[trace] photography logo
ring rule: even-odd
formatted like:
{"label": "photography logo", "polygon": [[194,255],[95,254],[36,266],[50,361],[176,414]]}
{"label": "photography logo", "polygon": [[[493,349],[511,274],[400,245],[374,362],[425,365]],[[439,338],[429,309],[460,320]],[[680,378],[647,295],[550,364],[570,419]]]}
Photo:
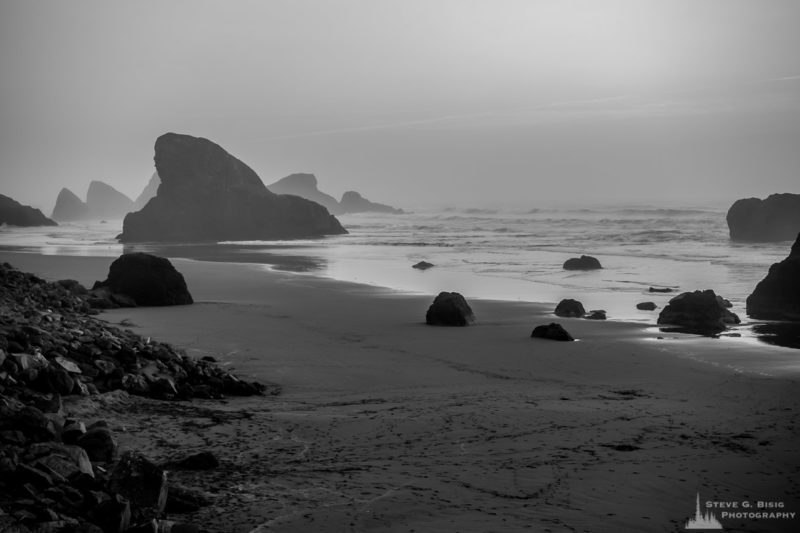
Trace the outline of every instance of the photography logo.
{"label": "photography logo", "polygon": [[685,529],[690,530],[722,530],[723,528],[720,522],[719,522],[711,511],[707,511],[705,514],[701,512],[700,500],[698,491],[696,501],[696,512],[694,517],[689,519],[685,525]]}

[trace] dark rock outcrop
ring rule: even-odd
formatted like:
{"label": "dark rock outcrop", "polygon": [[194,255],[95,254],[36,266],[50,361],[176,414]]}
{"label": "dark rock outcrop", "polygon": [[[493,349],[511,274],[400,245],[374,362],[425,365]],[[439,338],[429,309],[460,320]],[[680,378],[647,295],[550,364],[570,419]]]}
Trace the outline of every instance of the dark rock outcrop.
{"label": "dark rock outcrop", "polygon": [[729,209],[726,217],[729,229],[731,240],[737,241],[760,242],[774,242],[794,239],[800,230],[800,194],[782,193],[784,194],[773,194],[763,200],[756,198],[738,199]]}
{"label": "dark rock outcrop", "polygon": [[456,292],[441,292],[435,299],[427,311],[426,316],[426,324],[430,325],[447,326],[466,326],[475,321],[474,313],[462,295]]}
{"label": "dark rock outcrop", "polygon": [[123,218],[133,207],[133,201],[125,195],[106,183],[99,181],[91,181],[88,190],[86,204],[91,218]]}
{"label": "dark rock outcrop", "polygon": [[564,299],[559,302],[554,311],[554,314],[561,317],[583,317],[586,313],[585,309],[581,302],[573,299]]}
{"label": "dark rock outcrop", "polygon": [[66,188],[62,188],[58,195],[54,209],[51,216],[55,221],[69,221],[84,220],[89,218],[89,210],[87,205],[77,196],[73,192]]}
{"label": "dark rock outcrop", "polygon": [[157,172],[154,172],[146,186],[135,200],[134,199],[133,205],[130,210],[131,212],[141,210],[149,201],[149,200],[157,195],[158,188],[161,182]]}
{"label": "dark rock outcrop", "polygon": [[166,472],[142,454],[134,451],[128,451],[122,456],[112,472],[109,482],[109,487],[112,491],[117,492],[138,506],[155,509],[159,513],[164,510],[167,499],[168,489]]}
{"label": "dark rock outcrop", "polygon": [[151,306],[184,305],[194,303],[188,290],[184,278],[174,267],[168,259],[138,252],[122,255],[111,264],[107,280],[100,282],[96,282],[92,290],[94,296],[106,297],[122,307],[131,302],[135,306]]}
{"label": "dark rock outcrop", "polygon": [[331,214],[338,215],[344,212],[339,203],[335,198],[319,190],[317,178],[314,174],[302,173],[296,173],[285,177],[273,183],[267,187],[272,192],[282,195],[295,195],[315,202],[325,207]]}
{"label": "dark rock outcrop", "polygon": [[640,310],[651,311],[655,310],[657,307],[655,303],[651,302],[647,301],[649,302],[643,302],[636,304],[636,308]]}
{"label": "dark rock outcrop", "polygon": [[679,331],[707,335],[713,335],[722,332],[730,325],[741,323],[738,316],[728,310],[722,298],[716,295],[713,290],[686,292],[671,299],[669,303],[660,313],[656,323],[677,326]]}
{"label": "dark rock outcrop", "polygon": [[39,226],[56,226],[57,223],[43,215],[41,211],[32,207],[21,204],[7,196],[0,194],[0,225],[18,226],[22,227]]}
{"label": "dark rock outcrop", "polygon": [[771,266],[766,277],[758,283],[753,292],[746,300],[746,309],[749,316],[756,319],[779,320],[800,321],[800,234],[798,234],[788,257],[782,261]]}
{"label": "dark rock outcrop", "polygon": [[664,288],[649,287],[648,292],[653,293],[669,293],[673,292],[673,289],[668,287]]}
{"label": "dark rock outcrop", "polygon": [[156,139],[154,160],[161,182],[157,194],[141,210],[126,215],[119,239],[123,242],[211,242],[229,240],[253,240],[300,238],[347,233],[338,220],[319,204],[296,196],[275,194],[268,190],[254,171],[216,144],[206,139],[172,133],[168,133]]}
{"label": "dark rock outcrop", "polygon": [[412,268],[420,270],[426,270],[431,268],[435,266],[433,264],[426,261],[421,261],[411,266],[413,267]]}
{"label": "dark rock outcrop", "polygon": [[403,210],[384,204],[377,203],[369,201],[356,191],[348,191],[343,194],[340,204],[343,213],[349,213],[374,212],[393,214],[404,214]]}
{"label": "dark rock outcrop", "polygon": [[607,315],[605,310],[592,310],[586,314],[585,318],[592,320],[607,320]]}
{"label": "dark rock outcrop", "polygon": [[569,258],[563,265],[563,269],[568,270],[591,270],[602,269],[600,261],[591,256],[583,255],[579,258]]}
{"label": "dark rock outcrop", "polygon": [[531,334],[531,338],[541,338],[559,341],[574,341],[574,339],[559,323],[551,323],[547,325],[542,325],[535,327]]}

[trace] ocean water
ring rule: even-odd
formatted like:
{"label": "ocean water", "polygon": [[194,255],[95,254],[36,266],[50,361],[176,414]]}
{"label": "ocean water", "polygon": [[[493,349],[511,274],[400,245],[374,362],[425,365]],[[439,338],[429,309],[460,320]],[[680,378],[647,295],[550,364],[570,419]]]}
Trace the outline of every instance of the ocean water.
{"label": "ocean water", "polygon": [[[418,211],[404,215],[358,214],[339,217],[350,234],[309,240],[225,242],[216,245],[124,246],[114,240],[121,228],[121,220],[66,224],[56,228],[3,228],[0,232],[0,245],[18,247],[44,254],[117,256],[125,251],[149,251],[170,257],[265,264],[265,268],[363,283],[403,292],[434,295],[443,290],[459,292],[470,298],[556,303],[563,298],[578,298],[587,309],[606,309],[609,319],[654,323],[658,313],[636,310],[635,303],[652,300],[661,308],[678,292],[710,288],[729,300],[745,324],[738,330],[747,337],[753,331],[745,313],[745,300],[773,263],[786,258],[792,243],[734,243],[729,240],[724,207],[662,207],[638,206],[549,209],[508,209],[496,210],[453,208]],[[566,271],[561,267],[566,259],[584,254],[597,256],[604,268],[597,271]],[[428,271],[412,270],[411,265],[424,259],[436,266]],[[672,294],[649,293],[649,287],[673,288]]]}

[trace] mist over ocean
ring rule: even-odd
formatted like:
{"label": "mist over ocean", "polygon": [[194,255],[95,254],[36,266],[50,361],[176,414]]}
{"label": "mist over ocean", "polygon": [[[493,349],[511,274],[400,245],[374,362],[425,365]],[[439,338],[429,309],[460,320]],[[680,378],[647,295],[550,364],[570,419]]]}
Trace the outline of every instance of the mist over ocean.
{"label": "mist over ocean", "polygon": [[[660,307],[679,292],[710,288],[732,302],[734,310],[746,325],[745,300],[773,263],[787,256],[791,243],[737,243],[729,240],[724,208],[696,206],[667,208],[642,205],[616,207],[503,209],[454,208],[420,210],[402,215],[360,214],[339,216],[350,234],[310,240],[225,242],[214,245],[149,245],[123,246],[114,240],[121,228],[121,221],[74,223],[55,228],[9,228],[0,235],[0,244],[20,246],[47,254],[118,256],[122,251],[147,250],[173,257],[215,261],[263,264],[275,269],[373,285],[415,294],[435,294],[441,290],[456,290],[471,298],[540,302],[556,302],[563,298],[580,299],[588,309],[606,309],[609,319],[654,322],[658,313],[636,310],[635,303],[652,300]],[[584,254],[596,256],[605,268],[598,271],[566,271],[561,267],[566,259]],[[411,265],[425,259],[436,266],[424,272],[412,269]],[[649,293],[649,287],[670,287],[672,294]]]}

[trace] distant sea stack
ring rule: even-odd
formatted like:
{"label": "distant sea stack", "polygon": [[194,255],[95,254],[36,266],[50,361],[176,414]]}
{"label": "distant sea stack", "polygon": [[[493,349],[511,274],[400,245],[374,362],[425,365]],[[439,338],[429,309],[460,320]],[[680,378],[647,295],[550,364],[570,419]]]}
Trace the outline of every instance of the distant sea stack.
{"label": "distant sea stack", "polygon": [[66,188],[62,188],[57,198],[55,206],[51,216],[54,220],[61,221],[67,221],[84,220],[89,218],[89,214],[88,206],[70,190]]}
{"label": "distant sea stack", "polygon": [[314,174],[302,173],[296,173],[285,177],[266,187],[271,191],[277,194],[288,194],[298,196],[315,202],[327,208],[330,213],[336,215],[343,213],[338,201],[333,197],[319,190],[317,178]]}
{"label": "distant sea stack", "polygon": [[137,211],[142,209],[149,201],[149,200],[157,195],[158,188],[160,184],[160,179],[157,172],[154,172],[145,188],[136,199],[133,203],[133,205],[130,211]]}
{"label": "distant sea stack", "polygon": [[747,298],[746,305],[747,314],[752,318],[770,320],[781,320],[800,321],[800,234],[798,234],[788,257],[784,260],[771,266],[766,277],[756,287],[753,293]]}
{"label": "distant sea stack", "polygon": [[52,216],[55,220],[66,221],[73,221],[108,218],[120,218],[133,209],[133,201],[125,195],[106,183],[94,180],[90,182],[87,194],[87,199],[85,203],[80,198],[67,188],[63,188],[58,195]]}
{"label": "distant sea stack", "polygon": [[18,226],[22,227],[41,226],[57,226],[56,222],[48,218],[39,210],[29,206],[21,204],[10,197],[0,194],[0,225]]}
{"label": "distant sea stack", "polygon": [[140,211],[129,213],[125,218],[119,240],[125,242],[211,242],[227,240],[253,240],[303,238],[347,233],[336,218],[321,205],[297,196],[278,195],[268,190],[256,173],[249,167],[208,139],[167,132],[156,140],[154,162],[161,181],[157,194]]}
{"label": "distant sea stack", "polygon": [[352,213],[373,212],[393,214],[404,214],[403,210],[392,207],[388,205],[372,202],[368,200],[355,191],[348,191],[344,193],[340,202],[340,205],[344,213]]}
{"label": "distant sea stack", "polygon": [[134,202],[124,194],[118,191],[111,186],[101,181],[91,181],[88,190],[86,203],[92,218],[120,218],[132,210]]}
{"label": "distant sea stack", "polygon": [[737,200],[728,210],[727,219],[731,240],[747,242],[765,242],[788,241],[793,240],[800,230],[800,194],[783,193],[771,195],[765,199],[751,198]]}

